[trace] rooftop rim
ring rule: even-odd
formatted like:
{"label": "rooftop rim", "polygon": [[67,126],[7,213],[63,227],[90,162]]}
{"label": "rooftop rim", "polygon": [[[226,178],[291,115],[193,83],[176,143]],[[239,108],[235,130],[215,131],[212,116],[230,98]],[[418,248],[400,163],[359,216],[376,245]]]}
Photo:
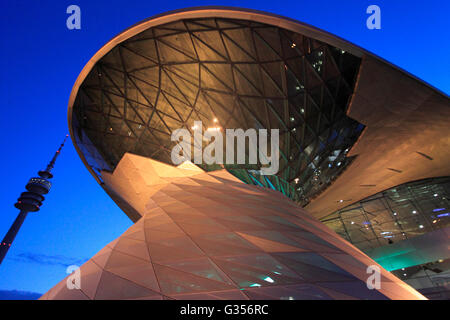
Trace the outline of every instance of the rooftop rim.
{"label": "rooftop rim", "polygon": [[154,15],[135,24],[126,29],[107,42],[103,47],[99,49],[83,68],[76,80],[71,91],[68,104],[68,122],[70,135],[74,146],[83,163],[98,183],[102,184],[93,170],[87,162],[74,137],[72,122],[72,117],[73,105],[77,96],[80,87],[86,77],[98,61],[117,45],[128,39],[149,28],[176,21],[185,19],[206,18],[219,18],[238,19],[252,21],[283,28],[290,31],[302,34],[329,44],[344,50],[356,56],[361,57],[365,55],[369,56],[378,60],[401,72],[411,78],[423,84],[431,89],[448,98],[448,95],[406,71],[398,67],[378,56],[354,44],[328,32],[291,18],[258,10],[235,7],[219,6],[203,6],[199,7],[191,7],[169,11],[165,13]]}

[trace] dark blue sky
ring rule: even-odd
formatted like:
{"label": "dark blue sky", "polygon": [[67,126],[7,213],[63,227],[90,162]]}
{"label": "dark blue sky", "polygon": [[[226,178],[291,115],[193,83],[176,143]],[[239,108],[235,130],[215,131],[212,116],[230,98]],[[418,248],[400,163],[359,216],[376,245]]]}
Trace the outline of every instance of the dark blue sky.
{"label": "dark blue sky", "polygon": [[[46,165],[68,131],[67,120],[67,103],[72,86],[81,69],[96,51],[119,32],[141,20],[170,10],[193,6],[212,5],[228,5],[262,10],[290,17],[333,33],[368,50],[402,68],[448,94],[450,90],[450,18],[450,2],[443,0],[414,1],[408,0],[364,0],[326,1],[322,0],[270,1],[198,1],[112,0],[30,1],[15,0],[0,2],[1,49],[0,54],[0,102],[2,114],[0,118],[0,159],[3,172],[0,186],[0,237],[4,236],[17,214],[13,205],[29,178]],[[79,265],[127,229],[132,224],[97,184],[82,163],[70,140],[59,158],[54,171],[53,188],[39,213],[29,215],[6,259],[0,267],[0,290],[20,290],[44,293],[65,276],[66,265],[75,264]],[[81,9],[81,30],[67,30],[66,25],[66,7],[76,3]],[[376,3],[381,9],[381,30],[366,29],[366,7]]]}

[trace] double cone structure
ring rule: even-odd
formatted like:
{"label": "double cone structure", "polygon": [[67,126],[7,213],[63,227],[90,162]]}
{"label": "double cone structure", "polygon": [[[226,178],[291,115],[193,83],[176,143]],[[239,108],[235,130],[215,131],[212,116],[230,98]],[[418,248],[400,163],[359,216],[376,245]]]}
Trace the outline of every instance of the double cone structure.
{"label": "double cone structure", "polygon": [[[345,40],[292,19],[253,10],[221,7],[203,7],[175,11],[155,16],[130,27],[108,42],[93,56],[80,73],[71,92],[68,109],[69,130],[78,154],[97,182],[135,224],[81,267],[80,274],[72,274],[44,295],[43,299],[422,299],[421,295],[381,267],[380,289],[368,289],[375,262],[316,219],[387,189],[414,180],[448,175],[447,135],[448,97],[394,66]],[[242,164],[187,162],[178,167],[173,166],[172,155],[176,142],[172,137],[181,128],[194,135],[191,151],[203,151],[208,139],[195,139],[195,130],[263,130],[279,132],[279,170],[273,175],[260,175],[263,162]],[[388,209],[389,219],[378,219],[377,213],[369,220],[365,214],[354,220],[348,219],[350,234],[356,234],[358,240],[382,245],[392,231],[391,226],[424,228],[424,223]],[[403,237],[418,234],[403,229],[397,235]],[[371,222],[384,226],[380,229],[372,227]],[[252,158],[246,150],[245,159]]]}
{"label": "double cone structure", "polygon": [[[126,153],[112,174],[102,171],[105,182],[129,204],[144,215],[121,236],[109,244],[80,268],[79,289],[71,289],[67,284],[73,275],[63,280],[40,299],[425,299],[419,293],[382,268],[367,256],[315,219],[293,202],[279,192],[243,183],[225,170],[205,172],[189,162],[176,167],[147,158]],[[375,264],[381,269],[380,289],[369,289],[366,282],[369,276],[367,267]]]}

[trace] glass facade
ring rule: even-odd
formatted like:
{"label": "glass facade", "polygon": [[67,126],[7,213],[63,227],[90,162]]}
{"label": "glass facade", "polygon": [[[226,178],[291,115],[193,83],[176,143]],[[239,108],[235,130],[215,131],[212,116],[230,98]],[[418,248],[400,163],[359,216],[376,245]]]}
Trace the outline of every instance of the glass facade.
{"label": "glass facade", "polygon": [[[182,298],[216,298],[225,290],[235,298],[308,298],[312,295],[320,299],[387,298],[403,299],[412,293],[402,293],[403,284],[387,270],[427,295],[445,298],[448,286],[448,259],[423,258],[409,265],[399,264],[381,271],[389,281],[398,282],[400,287],[372,297],[355,266],[364,273],[373,261],[307,214],[302,215],[298,204],[306,206],[336,180],[355,158],[346,156],[360,136],[364,125],[348,117],[347,112],[361,66],[361,58],[358,49],[352,54],[322,41],[272,25],[252,21],[218,18],[183,19],[148,28],[122,41],[97,61],[79,87],[69,116],[74,138],[81,155],[100,183],[106,181],[104,188],[136,223],[117,241],[111,244],[100,254],[102,266],[93,258],[95,269],[102,274],[97,291],[82,293],[89,299],[110,297],[112,287],[135,288],[139,294],[133,297]],[[443,228],[448,227],[450,176],[407,183],[376,194],[330,214],[322,222],[377,261],[375,249],[385,258],[390,258],[384,249],[406,242],[419,242],[431,234],[445,235]],[[278,173],[269,176],[261,175],[262,161],[249,165],[250,140],[246,146],[245,164],[197,164],[203,177],[179,180],[151,195],[155,212],[140,214],[134,201],[145,200],[128,192],[135,187],[122,187],[126,179],[115,185],[113,175],[122,171],[120,162],[126,163],[122,177],[126,177],[131,167],[147,158],[153,161],[154,170],[143,169],[146,183],[136,183],[136,187],[145,187],[165,170],[185,170],[172,165],[171,153],[176,143],[170,137],[176,129],[185,129],[193,136],[191,160],[199,147],[203,151],[210,143],[209,138],[197,140],[194,133],[199,126],[196,121],[202,121],[202,133],[211,129],[224,132],[228,129],[269,129],[278,129],[280,134],[279,148],[280,160]],[[334,43],[329,37],[302,28],[309,35]],[[371,122],[354,112],[354,116],[371,126]],[[365,65],[361,78],[372,73]],[[296,202],[287,201],[281,194],[267,189],[279,191]],[[225,188],[222,184],[231,182],[238,184]],[[130,270],[123,270],[122,264],[133,266]],[[235,182],[234,176],[246,183]],[[429,160],[434,159],[416,151]]]}
{"label": "glass facade", "polygon": [[242,300],[296,300],[300,299],[317,300],[344,299],[423,299],[421,295],[405,287],[403,283],[385,270],[381,270],[380,279],[383,285],[379,288],[369,289],[366,282],[366,270],[373,262],[294,203],[278,192],[243,183],[224,170],[211,172],[176,167],[127,153],[122,159],[111,176],[105,177],[110,185],[128,195],[134,205],[146,209],[142,217],[118,238],[109,244],[88,261],[80,267],[81,290],[69,290],[66,278],[44,295],[41,299],[158,299],[207,300],[211,299]]}
{"label": "glass facade", "polygon": [[[228,170],[246,183],[264,186],[280,191],[294,200],[304,205],[328,186],[352,160],[345,155],[359,136],[364,126],[346,116],[347,107],[361,62],[360,58],[322,42],[281,28],[255,22],[229,19],[196,19],[179,21],[147,29],[117,45],[97,63],[81,85],[73,107],[72,124],[76,141],[87,162],[101,181],[101,170],[112,171],[126,151],[171,164],[170,154],[175,143],[170,138],[174,129],[184,128],[193,133],[194,121],[202,121],[205,131],[209,126],[224,129],[280,129],[280,168],[277,175],[263,177],[258,174],[261,165],[224,165]],[[199,165],[208,171],[223,167]]]}
{"label": "glass facade", "polygon": [[444,259],[433,262],[396,270],[391,272],[396,276],[417,290],[430,299],[443,300],[450,300],[450,259]]}
{"label": "glass facade", "polygon": [[[448,227],[450,223],[450,177],[441,177],[407,183],[384,191],[341,209],[322,219],[322,222],[370,256],[373,249],[392,244],[404,240],[424,235],[435,230]],[[449,259],[442,259],[438,261],[408,267],[391,271],[398,277],[431,298],[444,299],[449,299],[450,269]]]}
{"label": "glass facade", "polygon": [[389,244],[394,242],[412,238],[450,225],[450,205],[449,201],[450,193],[450,177],[442,177],[407,183],[384,191],[341,209],[322,219],[325,224],[360,249],[365,252],[371,249]]}

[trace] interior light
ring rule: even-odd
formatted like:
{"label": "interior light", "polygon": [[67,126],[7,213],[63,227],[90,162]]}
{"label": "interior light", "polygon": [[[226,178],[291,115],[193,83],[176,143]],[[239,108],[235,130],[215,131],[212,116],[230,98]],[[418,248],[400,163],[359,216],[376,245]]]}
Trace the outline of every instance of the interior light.
{"label": "interior light", "polygon": [[266,281],[270,283],[274,283],[274,280],[272,278],[268,277],[267,277],[263,279],[265,280],[263,281]]}
{"label": "interior light", "polygon": [[436,193],[435,192],[434,197],[437,197],[439,195]]}
{"label": "interior light", "polygon": [[420,230],[421,229],[425,227],[423,225],[419,225]]}
{"label": "interior light", "polygon": [[415,210],[413,210],[412,213],[415,214],[418,212]]}

